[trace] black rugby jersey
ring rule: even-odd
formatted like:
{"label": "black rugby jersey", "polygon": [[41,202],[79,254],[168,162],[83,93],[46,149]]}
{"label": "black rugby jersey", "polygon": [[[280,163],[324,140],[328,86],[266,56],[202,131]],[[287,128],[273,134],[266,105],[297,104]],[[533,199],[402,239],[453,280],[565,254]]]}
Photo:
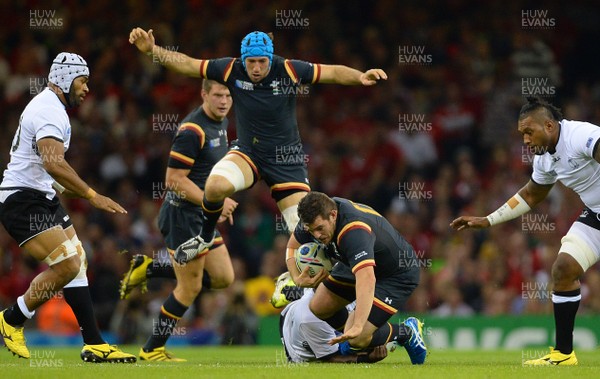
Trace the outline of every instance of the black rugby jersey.
{"label": "black rugby jersey", "polygon": [[189,114],[183,119],[173,140],[168,162],[168,167],[180,169],[191,169],[187,177],[200,188],[204,189],[205,184],[212,168],[228,151],[227,131],[228,119],[226,118],[219,122],[208,117],[201,106]]}
{"label": "black rugby jersey", "polygon": [[222,58],[203,61],[200,70],[201,77],[214,80],[227,86],[230,90],[235,106],[238,144],[250,148],[261,156],[268,160],[272,160],[276,155],[292,151],[301,144],[296,116],[296,98],[307,89],[302,85],[316,83],[319,79],[321,70],[320,65],[298,60],[289,60],[273,54],[273,61],[268,75],[260,82],[254,83],[250,80],[240,58]]}
{"label": "black rugby jersey", "polygon": [[[366,266],[374,266],[374,271],[377,278],[383,278],[398,272],[405,271],[414,265],[416,257],[415,253],[411,246],[389,222],[371,207],[342,198],[334,197],[338,212],[333,238],[327,248],[328,254],[351,268],[353,273]],[[296,239],[300,244],[316,241],[312,235],[299,224],[294,233]]]}

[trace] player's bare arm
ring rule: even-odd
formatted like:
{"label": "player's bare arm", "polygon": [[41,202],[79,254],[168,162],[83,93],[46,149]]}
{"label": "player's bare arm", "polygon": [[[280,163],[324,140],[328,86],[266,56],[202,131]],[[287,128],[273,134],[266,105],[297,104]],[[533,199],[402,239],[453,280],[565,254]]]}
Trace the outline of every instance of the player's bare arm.
{"label": "player's bare arm", "polygon": [[162,48],[155,44],[155,40],[152,29],[146,31],[138,27],[133,29],[130,33],[129,38],[129,42],[137,47],[139,51],[153,57],[162,65],[173,71],[192,77],[200,77],[200,68],[202,60],[192,58],[182,53]]}
{"label": "player's bare arm", "polygon": [[[175,193],[180,197],[185,200],[195,204],[201,207],[204,191],[195,184],[188,176],[191,170],[168,167],[166,173],[166,187]],[[219,219],[219,223],[229,219],[230,224],[233,225],[233,213],[239,204],[236,201],[230,198],[226,198],[224,201],[223,210]]]}
{"label": "player's bare arm", "polygon": [[376,279],[373,267],[371,265],[358,270],[355,274],[356,282],[355,288],[356,290],[356,307],[354,313],[354,317],[353,324],[345,330],[343,334],[329,341],[330,346],[331,345],[358,337],[362,332],[367,322],[370,313],[374,298]]}
{"label": "player's bare arm", "polygon": [[286,256],[286,266],[295,284],[300,287],[316,287],[321,282],[327,278],[328,274],[327,270],[321,270],[312,278],[309,273],[310,267],[306,266],[302,272],[300,272],[295,262],[294,252],[301,244],[296,239],[293,233],[292,233],[288,242]]}
{"label": "player's bare arm", "polygon": [[[451,222],[450,226],[458,231],[470,228],[477,229],[491,227],[490,217],[496,213],[501,212],[504,219],[498,221],[503,222],[519,216],[534,207],[546,198],[553,185],[539,185],[530,179],[527,184],[518,191],[517,195],[510,199],[497,211],[486,217],[464,216],[459,217]],[[511,217],[510,213],[514,213]]]}
{"label": "player's bare arm", "polygon": [[85,183],[68,163],[64,156],[64,147],[63,142],[52,138],[44,138],[37,141],[38,151],[42,159],[45,170],[57,183],[68,191],[80,197],[88,199],[94,207],[113,213],[127,213],[123,207],[109,198],[96,193],[90,186]]}
{"label": "player's bare arm", "polygon": [[387,74],[381,69],[371,69],[364,72],[342,65],[331,65],[321,64],[321,75],[318,83],[327,83],[347,85],[361,85],[368,86],[375,85],[380,80],[387,80]]}

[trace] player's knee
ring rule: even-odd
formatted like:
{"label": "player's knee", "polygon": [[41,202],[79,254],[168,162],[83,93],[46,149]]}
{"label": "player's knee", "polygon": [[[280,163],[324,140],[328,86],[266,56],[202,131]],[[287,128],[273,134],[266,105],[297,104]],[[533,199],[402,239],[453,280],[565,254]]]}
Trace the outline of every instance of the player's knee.
{"label": "player's knee", "polygon": [[232,195],[235,191],[234,187],[225,177],[218,175],[212,175],[208,177],[205,186],[205,195],[208,201],[214,202],[223,201],[227,197]]}
{"label": "player's knee", "polygon": [[81,262],[79,256],[75,255],[53,265],[52,264],[52,268],[60,277],[64,279],[65,283],[69,282],[76,277],[80,270]]}
{"label": "player's knee", "polygon": [[74,278],[78,274],[81,265],[81,261],[75,246],[71,240],[66,240],[58,245],[53,251],[48,254],[44,260],[45,263],[49,266],[62,278],[70,280]]}
{"label": "player's knee", "polygon": [[235,276],[233,270],[229,270],[219,273],[219,275],[210,277],[211,280],[210,283],[212,289],[223,289],[228,287],[234,282]]}
{"label": "player's knee", "polygon": [[202,288],[202,282],[201,278],[199,274],[194,273],[194,274],[187,276],[184,280],[178,279],[177,286],[178,291],[181,295],[193,300],[200,292]]}
{"label": "player's knee", "polygon": [[554,284],[561,284],[563,283],[567,284],[572,282],[578,280],[579,276],[581,272],[581,268],[577,262],[577,261],[568,254],[560,253],[557,258],[553,264],[551,273]]}

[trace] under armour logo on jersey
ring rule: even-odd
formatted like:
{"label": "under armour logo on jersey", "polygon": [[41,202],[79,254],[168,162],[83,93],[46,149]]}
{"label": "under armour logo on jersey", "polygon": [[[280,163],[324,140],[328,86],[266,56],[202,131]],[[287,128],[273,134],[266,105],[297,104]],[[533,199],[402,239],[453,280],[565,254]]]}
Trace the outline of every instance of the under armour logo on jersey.
{"label": "under armour logo on jersey", "polygon": [[384,302],[390,305],[392,304],[392,299],[391,299],[388,297],[387,296],[384,300]]}
{"label": "under armour logo on jersey", "polygon": [[561,157],[559,156],[555,157],[552,157],[553,164],[554,163],[555,163],[559,161],[560,161]]}

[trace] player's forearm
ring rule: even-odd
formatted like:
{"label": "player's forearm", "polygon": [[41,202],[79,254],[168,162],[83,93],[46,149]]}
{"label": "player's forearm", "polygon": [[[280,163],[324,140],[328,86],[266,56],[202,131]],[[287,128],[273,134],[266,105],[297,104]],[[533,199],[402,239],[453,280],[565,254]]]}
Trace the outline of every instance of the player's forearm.
{"label": "player's forearm", "polygon": [[356,283],[355,287],[356,293],[356,307],[354,313],[354,321],[352,325],[363,328],[367,321],[370,313],[374,298],[374,295],[376,280],[374,273],[373,267],[364,267],[356,272]]}
{"label": "player's forearm", "polygon": [[491,226],[512,220],[528,212],[539,203],[544,200],[552,187],[539,185],[531,180],[504,204],[486,217],[490,225]]}
{"label": "player's forearm", "polygon": [[166,185],[167,189],[173,192],[183,199],[190,202],[201,206],[204,194],[204,191],[200,188],[186,176],[184,177],[179,177],[176,179],[167,179]]}
{"label": "player's forearm", "polygon": [[185,54],[175,51],[168,50],[157,45],[153,45],[152,52],[147,55],[151,55],[153,60],[164,66],[168,69],[178,73],[193,77],[200,77],[200,60],[194,59]]}
{"label": "player's forearm", "polygon": [[87,198],[93,197],[95,193],[79,176],[71,166],[64,160],[60,162],[44,164],[44,167],[48,173],[60,186],[65,187],[63,192],[69,196]]}
{"label": "player's forearm", "polygon": [[328,66],[331,70],[331,74],[329,77],[325,77],[319,82],[324,83],[329,83],[345,85],[362,85],[360,78],[363,73],[361,71],[342,65],[331,65],[333,66]]}

